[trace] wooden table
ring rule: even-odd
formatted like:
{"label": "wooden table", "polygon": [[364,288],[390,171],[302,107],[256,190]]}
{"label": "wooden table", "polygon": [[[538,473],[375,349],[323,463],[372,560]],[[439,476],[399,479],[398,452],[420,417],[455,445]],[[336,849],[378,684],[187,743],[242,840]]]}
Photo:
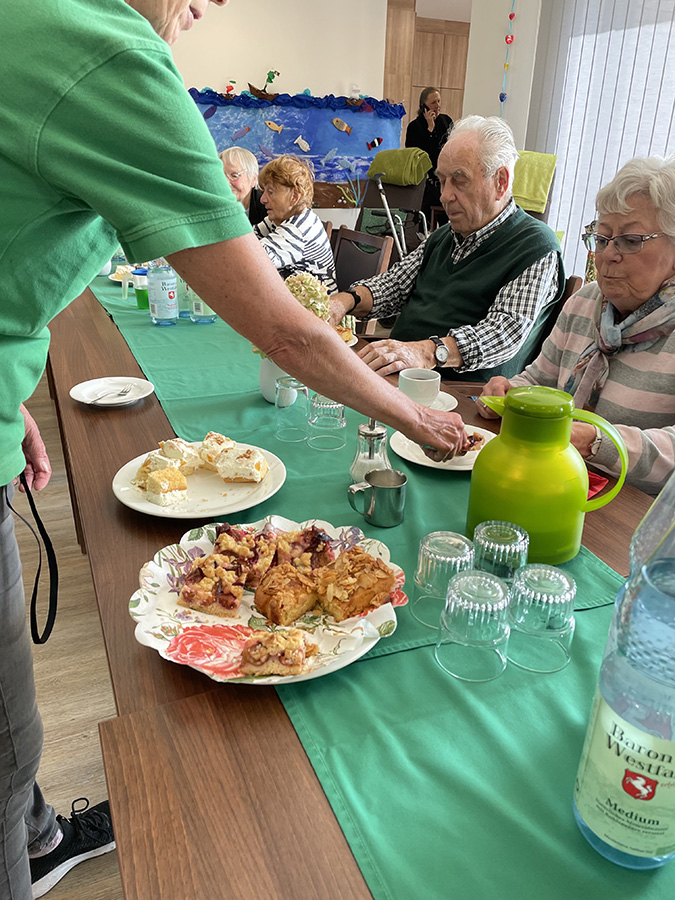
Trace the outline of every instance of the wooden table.
{"label": "wooden table", "polygon": [[[117,502],[109,486],[122,465],[173,433],[155,395],[106,415],[70,399],[70,387],[93,377],[143,374],[113,322],[88,289],[53,321],[49,375],[60,426],[74,510],[82,546],[89,558],[119,718],[102,723],[100,730],[126,900],[215,900],[221,898],[363,898],[371,896],[328,802],[273,687],[215,686],[200,673],[165,661],[136,642],[126,605],[137,586],[140,567],[160,548],[176,539],[173,520],[139,515]],[[625,488],[609,506],[586,517],[584,545],[622,574],[627,573],[629,537],[652,499],[632,488]],[[466,423],[487,427],[468,398],[476,386],[451,383]]]}

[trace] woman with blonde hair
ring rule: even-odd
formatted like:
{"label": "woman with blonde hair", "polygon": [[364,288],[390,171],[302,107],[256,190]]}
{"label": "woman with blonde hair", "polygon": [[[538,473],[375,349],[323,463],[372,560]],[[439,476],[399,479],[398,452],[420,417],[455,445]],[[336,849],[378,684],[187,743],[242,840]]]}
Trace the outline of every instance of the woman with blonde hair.
{"label": "woman with blonde hair", "polygon": [[244,148],[233,146],[225,149],[219,154],[226,177],[235,196],[243,206],[252,225],[256,225],[264,219],[266,211],[261,201],[262,192],[258,188],[258,161],[252,152]]}
{"label": "woman with blonde hair", "polygon": [[291,274],[306,272],[315,276],[326,286],[329,294],[337,291],[334,259],[324,225],[311,208],[313,197],[313,176],[305,163],[293,156],[285,155],[270,161],[260,172],[259,180],[262,191],[262,202],[268,212],[266,218],[255,227],[254,231],[269,257],[284,278]]}

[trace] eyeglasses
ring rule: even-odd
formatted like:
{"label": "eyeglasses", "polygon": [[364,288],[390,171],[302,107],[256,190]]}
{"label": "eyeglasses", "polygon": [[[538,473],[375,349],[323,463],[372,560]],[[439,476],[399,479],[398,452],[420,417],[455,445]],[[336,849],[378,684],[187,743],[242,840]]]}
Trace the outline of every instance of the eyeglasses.
{"label": "eyeglasses", "polygon": [[666,233],[655,233],[647,235],[635,234],[625,234],[608,237],[595,233],[585,233],[580,236],[583,243],[590,252],[601,253],[605,251],[611,242],[613,242],[617,251],[623,255],[629,255],[641,252],[646,241],[663,236]]}
{"label": "eyeglasses", "polygon": [[227,178],[229,182],[234,182],[240,179],[244,173],[242,170],[238,172],[230,173],[225,173]]}

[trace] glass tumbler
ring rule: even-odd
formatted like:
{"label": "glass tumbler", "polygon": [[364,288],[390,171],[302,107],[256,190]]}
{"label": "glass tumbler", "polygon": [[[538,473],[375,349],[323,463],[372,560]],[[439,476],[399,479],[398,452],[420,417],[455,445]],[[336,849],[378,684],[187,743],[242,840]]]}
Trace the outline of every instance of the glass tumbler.
{"label": "glass tumbler", "polygon": [[317,393],[312,396],[308,421],[309,429],[309,446],[318,450],[335,450],[343,448],[346,443],[346,422],[344,405]]}
{"label": "glass tumbler", "polygon": [[510,582],[518,569],[527,562],[529,537],[526,531],[514,523],[496,520],[488,520],[476,526],[473,537],[475,553],[475,567]]}
{"label": "glass tumbler", "polygon": [[474,567],[474,550],[472,542],[462,535],[452,532],[440,531],[428,534],[420,540],[417,565],[414,578],[414,596],[410,609],[414,618],[426,626],[437,630],[441,613],[445,606],[448,584],[450,577],[461,570]]}
{"label": "glass tumbler", "polygon": [[523,566],[515,575],[510,593],[509,618],[511,629],[508,658],[514,665],[531,672],[548,673],[559,671],[568,665],[575,624],[573,612],[576,590],[575,581],[562,570],[550,565],[536,563]]}
{"label": "glass tumbler", "polygon": [[467,569],[452,576],[449,580],[445,607],[441,615],[439,634],[435,650],[436,661],[445,672],[460,680],[470,682],[488,682],[501,675],[507,664],[506,654],[510,630],[508,619],[508,587],[501,579],[476,569]]}
{"label": "glass tumbler", "polygon": [[275,379],[275,437],[279,440],[285,442],[301,442],[307,440],[307,424],[309,405],[309,395],[308,388],[301,382],[291,376],[286,375]]}

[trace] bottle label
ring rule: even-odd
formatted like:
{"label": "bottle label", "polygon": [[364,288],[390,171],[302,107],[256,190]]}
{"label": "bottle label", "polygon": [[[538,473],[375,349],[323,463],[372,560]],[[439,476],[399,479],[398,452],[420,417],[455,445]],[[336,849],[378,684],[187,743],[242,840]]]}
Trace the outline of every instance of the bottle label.
{"label": "bottle label", "polygon": [[192,314],[199,317],[216,316],[212,309],[200,299],[196,299],[192,301]]}
{"label": "bottle label", "polygon": [[591,830],[610,846],[629,854],[647,858],[665,856],[675,851],[675,742],[654,736],[628,723],[614,711],[597,691],[575,785],[575,800],[578,812]]}

